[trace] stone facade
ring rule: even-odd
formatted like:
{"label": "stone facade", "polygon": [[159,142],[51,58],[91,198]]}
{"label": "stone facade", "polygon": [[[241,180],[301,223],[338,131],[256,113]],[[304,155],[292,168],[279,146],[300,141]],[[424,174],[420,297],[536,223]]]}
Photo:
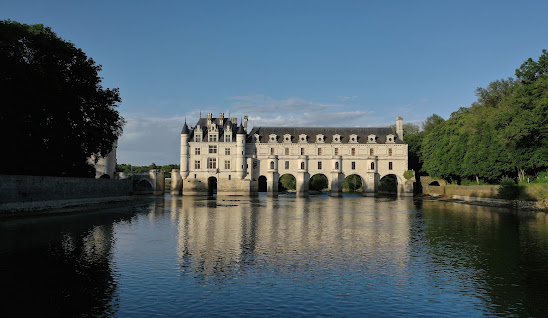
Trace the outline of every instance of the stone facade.
{"label": "stone facade", "polygon": [[185,122],[181,135],[180,180],[172,183],[172,193],[188,195],[211,195],[216,190],[218,195],[257,195],[259,187],[258,182],[261,177],[266,177],[268,195],[277,196],[279,178],[286,173],[296,177],[297,195],[303,197],[308,196],[308,185],[311,177],[316,174],[323,174],[328,178],[330,196],[342,196],[342,181],[349,175],[361,176],[365,196],[376,196],[379,182],[384,176],[393,175],[397,179],[399,195],[412,195],[412,180],[405,180],[403,174],[408,168],[408,146],[403,141],[403,120],[398,116],[396,123],[396,134],[388,127],[255,127],[247,134],[247,117],[238,127],[237,118],[224,118],[224,113],[215,119],[210,112],[206,118],[200,118],[196,126],[189,128]]}

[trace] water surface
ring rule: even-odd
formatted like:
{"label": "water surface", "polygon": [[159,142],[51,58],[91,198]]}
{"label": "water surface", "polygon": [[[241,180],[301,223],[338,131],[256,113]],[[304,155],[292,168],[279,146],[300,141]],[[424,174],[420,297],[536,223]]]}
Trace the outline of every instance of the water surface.
{"label": "water surface", "polygon": [[546,316],[548,311],[548,224],[545,213],[518,213],[511,210],[421,200],[351,196],[340,198],[317,196],[305,199],[288,196],[277,198],[200,198],[167,196],[149,204],[103,210],[93,213],[5,220],[0,221],[0,255],[5,305],[1,306],[0,314],[35,315],[142,317],[155,316],[364,316]]}

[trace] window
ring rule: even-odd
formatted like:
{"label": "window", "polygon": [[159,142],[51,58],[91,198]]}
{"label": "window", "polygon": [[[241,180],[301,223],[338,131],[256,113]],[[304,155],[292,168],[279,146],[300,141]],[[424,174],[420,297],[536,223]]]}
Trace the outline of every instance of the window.
{"label": "window", "polygon": [[289,161],[285,161],[285,169],[289,169]]}
{"label": "window", "polygon": [[322,148],[318,148],[317,153],[318,151],[318,155],[322,155]]}
{"label": "window", "polygon": [[318,170],[321,170],[322,168],[322,163],[320,160],[318,163]]}
{"label": "window", "polygon": [[371,162],[371,166],[370,164],[371,170],[373,170],[375,169],[375,165],[374,162]]}
{"label": "window", "polygon": [[353,170],[357,169],[356,168],[355,162],[351,162],[351,169]]}
{"label": "window", "polygon": [[392,148],[389,148],[388,153],[389,156],[392,156],[393,154]]}
{"label": "window", "polygon": [[231,180],[231,175],[229,175],[228,178],[228,180]]}
{"label": "window", "polygon": [[389,162],[389,166],[388,169],[391,170],[393,169],[393,165],[392,162]]}
{"label": "window", "polygon": [[225,148],[225,155],[230,155],[230,152],[231,154],[230,148]]}
{"label": "window", "polygon": [[301,170],[304,170],[305,168],[305,163],[303,162],[301,162]]}
{"label": "window", "polygon": [[231,161],[227,160],[225,160],[224,164],[224,168],[226,169],[230,169],[231,167]]}
{"label": "window", "polygon": [[270,169],[274,169],[275,163],[274,165],[274,161],[271,161],[270,164]]}
{"label": "window", "polygon": [[208,158],[208,169],[216,169],[216,158]]}
{"label": "window", "polygon": [[285,148],[285,155],[289,155],[289,148]]}
{"label": "window", "polygon": [[334,153],[335,155],[339,155],[339,148],[334,148]]}
{"label": "window", "polygon": [[209,145],[209,153],[212,154],[216,154],[217,152],[217,146],[215,145]]}
{"label": "window", "polygon": [[217,135],[209,134],[209,140],[207,141],[212,142],[217,142]]}
{"label": "window", "polygon": [[202,138],[202,136],[200,135],[196,135],[195,138],[195,142],[201,142]]}
{"label": "window", "polygon": [[339,168],[339,162],[335,162],[335,169],[338,170]]}
{"label": "window", "polygon": [[370,155],[373,156],[374,154],[374,149],[372,148],[370,148]]}
{"label": "window", "polygon": [[355,156],[356,152],[356,148],[351,148],[351,155],[354,156]]}
{"label": "window", "polygon": [[270,154],[273,155],[274,155],[274,148],[270,148]]}
{"label": "window", "polygon": [[194,168],[197,169],[201,169],[201,161],[197,160],[195,160],[194,164]]}
{"label": "window", "polygon": [[300,154],[303,155],[304,155],[304,148],[300,148]]}
{"label": "window", "polygon": [[225,142],[231,142],[231,135],[225,135]]}
{"label": "window", "polygon": [[201,148],[195,148],[195,155],[200,155],[201,153]]}

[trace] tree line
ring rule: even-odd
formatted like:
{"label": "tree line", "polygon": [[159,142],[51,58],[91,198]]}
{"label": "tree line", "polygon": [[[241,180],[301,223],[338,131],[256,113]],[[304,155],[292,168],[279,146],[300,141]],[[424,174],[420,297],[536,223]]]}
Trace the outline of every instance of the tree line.
{"label": "tree line", "polygon": [[404,125],[404,141],[408,143],[409,151],[409,167],[419,175],[424,174],[445,179],[450,182],[459,183],[473,181],[478,184],[483,183],[498,183],[505,176],[524,182],[527,178],[536,180],[541,174],[543,179],[548,163],[548,51],[544,50],[538,60],[528,59],[515,71],[515,78],[502,79],[492,82],[485,88],[478,88],[476,92],[477,100],[469,107],[461,107],[446,120],[435,114],[427,118],[419,132],[416,125]]}

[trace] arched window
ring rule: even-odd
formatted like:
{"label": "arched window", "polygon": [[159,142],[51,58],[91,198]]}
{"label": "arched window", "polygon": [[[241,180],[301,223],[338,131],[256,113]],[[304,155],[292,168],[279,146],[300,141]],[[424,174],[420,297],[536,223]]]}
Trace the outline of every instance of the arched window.
{"label": "arched window", "polygon": [[339,168],[339,162],[335,162],[335,169],[338,170]]}
{"label": "arched window", "polygon": [[305,163],[303,162],[301,162],[301,169],[304,170],[305,168]]}
{"label": "arched window", "polygon": [[375,165],[374,162],[371,162],[371,170],[374,170],[375,169]]}
{"label": "arched window", "polygon": [[270,164],[270,169],[274,169],[274,161],[271,161]]}

